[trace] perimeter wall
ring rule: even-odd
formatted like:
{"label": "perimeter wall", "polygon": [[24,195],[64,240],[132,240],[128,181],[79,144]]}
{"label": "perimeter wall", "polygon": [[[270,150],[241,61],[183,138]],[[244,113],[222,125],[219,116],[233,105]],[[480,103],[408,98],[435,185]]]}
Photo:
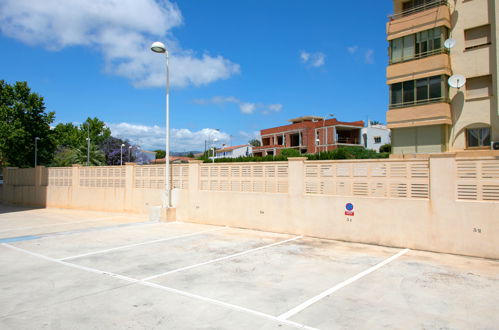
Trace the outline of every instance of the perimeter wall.
{"label": "perimeter wall", "polygon": [[[303,158],[293,158],[286,162],[205,164],[197,162],[172,165],[173,200],[177,220],[208,224],[222,225],[309,236],[499,259],[499,157],[457,158],[452,155],[436,155],[425,159],[344,160],[340,161],[307,161]],[[18,169],[10,168],[4,170],[3,201],[8,203],[54,207],[145,213],[153,206],[162,204],[164,184],[164,166],[137,166],[130,164],[125,166],[101,167],[90,167]],[[353,204],[353,215],[346,215],[346,203]]]}

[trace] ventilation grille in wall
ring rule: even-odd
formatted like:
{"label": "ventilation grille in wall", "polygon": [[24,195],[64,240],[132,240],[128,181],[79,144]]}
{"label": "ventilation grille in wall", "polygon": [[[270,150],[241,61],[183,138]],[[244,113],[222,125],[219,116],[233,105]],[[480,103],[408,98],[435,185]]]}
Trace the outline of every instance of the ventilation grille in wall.
{"label": "ventilation grille in wall", "polygon": [[[135,180],[134,187],[137,188],[165,189],[165,165],[153,165],[151,166],[135,166]],[[172,188],[184,189],[188,189],[188,165],[172,164],[171,167],[171,184]]]}
{"label": "ventilation grille in wall", "polygon": [[200,166],[200,190],[219,191],[250,192],[283,193],[288,193],[288,163],[274,162],[270,164],[248,164],[242,165],[222,164],[204,164]]}
{"label": "ventilation grille in wall", "polygon": [[427,160],[405,161],[357,161],[353,162],[339,161],[324,161],[319,164],[310,162],[305,162],[305,194],[356,196],[368,197],[429,199],[429,165]]}
{"label": "ventilation grille in wall", "polygon": [[72,175],[73,171],[72,168],[64,167],[51,167],[49,168],[48,169],[48,185],[51,186],[64,187],[68,187],[72,186]]}
{"label": "ventilation grille in wall", "polygon": [[78,168],[79,172],[80,186],[83,187],[90,187],[113,188],[121,188],[125,187],[125,166],[99,166],[97,167],[82,167]]}
{"label": "ventilation grille in wall", "polygon": [[499,160],[458,160],[456,162],[456,194],[458,200],[481,201],[499,201]]}

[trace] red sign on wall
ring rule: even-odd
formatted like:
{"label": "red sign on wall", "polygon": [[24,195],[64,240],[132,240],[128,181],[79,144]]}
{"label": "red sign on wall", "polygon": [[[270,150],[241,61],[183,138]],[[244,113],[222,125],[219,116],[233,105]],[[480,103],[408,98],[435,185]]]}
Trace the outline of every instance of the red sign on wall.
{"label": "red sign on wall", "polygon": [[350,216],[354,216],[354,210],[353,212],[354,206],[352,203],[347,203],[345,206],[345,215]]}

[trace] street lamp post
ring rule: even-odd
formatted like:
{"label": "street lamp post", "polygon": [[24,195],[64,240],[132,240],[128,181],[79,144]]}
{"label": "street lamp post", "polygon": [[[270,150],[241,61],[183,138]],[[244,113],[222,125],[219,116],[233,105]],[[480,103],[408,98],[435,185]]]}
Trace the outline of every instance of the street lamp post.
{"label": "street lamp post", "polygon": [[131,152],[132,146],[131,145],[127,148],[129,149],[128,152],[128,161],[131,162]]}
{"label": "street lamp post", "polygon": [[329,117],[333,118],[335,116],[332,114],[328,114],[328,115],[323,117],[323,132],[325,136],[324,151],[327,151],[327,142],[328,144],[327,137],[327,129],[325,127],[325,122],[327,117]]}
{"label": "street lamp post", "polygon": [[171,198],[170,175],[170,157],[169,159],[170,151],[170,135],[169,112],[169,91],[170,87],[169,74],[169,55],[168,51],[163,43],[159,42],[154,42],[151,46],[151,51],[158,53],[164,53],[166,62],[166,135],[165,139],[166,144],[165,165],[165,180],[166,182],[165,186],[166,192],[166,199],[165,203],[167,208],[171,208]]}
{"label": "street lamp post", "polygon": [[125,147],[125,144],[121,144],[120,149],[120,166],[122,166],[123,156],[123,147]]}
{"label": "street lamp post", "polygon": [[212,148],[213,152],[212,163],[216,162],[215,161],[215,142],[216,142],[219,140],[215,138],[214,140],[213,138]]}
{"label": "street lamp post", "polygon": [[87,161],[86,165],[89,166],[90,150],[90,137],[89,133],[90,129],[89,123],[87,123],[87,139],[86,137],[87,143]]}
{"label": "street lamp post", "polygon": [[35,152],[34,165],[36,168],[37,164],[37,141],[41,139],[39,137],[35,137]]}

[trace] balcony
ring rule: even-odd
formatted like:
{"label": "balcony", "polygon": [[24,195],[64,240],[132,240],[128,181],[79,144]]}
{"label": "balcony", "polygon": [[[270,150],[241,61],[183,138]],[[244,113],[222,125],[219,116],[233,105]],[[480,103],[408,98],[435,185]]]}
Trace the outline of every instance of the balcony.
{"label": "balcony", "polygon": [[406,80],[417,79],[430,76],[441,75],[452,75],[450,58],[445,50],[438,50],[433,52],[437,55],[417,58],[413,60],[409,60],[389,65],[386,70],[387,80],[387,84],[391,84]]}
{"label": "balcony", "polygon": [[[451,29],[450,12],[447,1],[443,0],[429,1],[420,6],[410,8],[405,10],[401,10],[389,17],[389,21],[387,24],[387,39],[390,40],[429,29],[439,26],[446,26]],[[400,6],[397,6],[401,8],[401,2],[399,2]]]}
{"label": "balcony", "polygon": [[412,104],[412,106],[408,106],[397,108],[391,108],[387,113],[387,118],[388,128],[396,128],[445,124],[452,125],[451,114],[451,105],[441,99],[439,100],[434,100],[434,103],[418,104]]}

